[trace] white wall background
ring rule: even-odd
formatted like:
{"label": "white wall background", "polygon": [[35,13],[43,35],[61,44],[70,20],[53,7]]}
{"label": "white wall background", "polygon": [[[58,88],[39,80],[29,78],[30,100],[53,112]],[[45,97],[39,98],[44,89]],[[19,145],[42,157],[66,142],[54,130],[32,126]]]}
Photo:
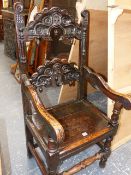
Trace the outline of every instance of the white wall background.
{"label": "white wall background", "polygon": [[90,9],[103,10],[107,10],[108,2],[108,0],[77,0],[77,2],[81,2],[83,4],[84,8]]}

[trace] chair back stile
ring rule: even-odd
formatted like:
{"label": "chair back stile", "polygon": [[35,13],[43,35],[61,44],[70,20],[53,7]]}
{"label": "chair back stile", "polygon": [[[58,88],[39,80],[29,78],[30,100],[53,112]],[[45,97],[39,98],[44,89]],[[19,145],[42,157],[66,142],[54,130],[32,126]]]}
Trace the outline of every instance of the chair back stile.
{"label": "chair back stile", "polygon": [[86,10],[84,10],[81,14],[81,15],[83,18],[83,20],[81,22],[81,28],[82,30],[80,43],[79,48],[80,46],[79,51],[79,56],[80,54],[79,59],[80,57],[79,62],[79,67],[81,76],[80,77],[80,83],[78,85],[78,99],[83,99],[86,94],[87,90],[87,82],[85,81],[84,68],[83,70],[84,66],[87,66],[88,50],[87,42],[89,26],[89,12]]}
{"label": "chair back stile", "polygon": [[23,11],[23,4],[19,2],[17,3],[15,3],[14,6],[15,13],[14,16],[15,23],[16,33],[17,43],[18,51],[18,55],[19,59],[18,60],[20,69],[20,73],[23,74],[27,73],[27,66],[26,61],[27,63],[26,54],[26,45],[24,37],[24,33],[23,32],[25,28],[25,25],[23,16],[21,14]]}

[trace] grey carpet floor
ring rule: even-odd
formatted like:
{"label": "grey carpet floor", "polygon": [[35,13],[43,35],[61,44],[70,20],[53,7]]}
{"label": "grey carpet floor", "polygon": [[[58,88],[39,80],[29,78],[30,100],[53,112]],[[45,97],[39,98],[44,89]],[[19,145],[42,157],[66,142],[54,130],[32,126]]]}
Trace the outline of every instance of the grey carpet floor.
{"label": "grey carpet floor", "polygon": [[[4,161],[5,171],[4,175],[41,175],[40,171],[34,159],[28,159],[26,154],[25,137],[24,126],[22,106],[21,97],[20,86],[13,77],[10,73],[10,64],[14,63],[10,58],[6,57],[3,52],[3,43],[0,43],[0,142]],[[113,152],[108,161],[105,169],[100,169],[97,162],[88,167],[84,170],[76,174],[81,175],[131,175],[131,141],[119,148]],[[94,146],[89,149],[82,152],[78,155],[72,157],[64,162],[60,168],[60,170],[66,169],[83,159],[89,155],[91,155],[98,150],[98,146]],[[94,97],[88,97],[95,101]],[[106,106],[104,106],[102,110],[105,110]],[[101,100],[105,100],[103,97]]]}

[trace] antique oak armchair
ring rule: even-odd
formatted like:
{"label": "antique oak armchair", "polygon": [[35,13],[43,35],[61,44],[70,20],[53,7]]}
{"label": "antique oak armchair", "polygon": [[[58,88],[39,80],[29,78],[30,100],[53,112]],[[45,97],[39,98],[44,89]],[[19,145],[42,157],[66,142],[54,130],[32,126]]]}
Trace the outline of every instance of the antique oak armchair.
{"label": "antique oak armchair", "polygon": [[[118,125],[119,115],[122,108],[129,110],[131,109],[131,99],[128,95],[124,95],[116,92],[111,89],[100,75],[95,72],[85,65],[87,57],[86,56],[87,50],[86,41],[88,29],[89,14],[87,10],[81,12],[82,20],[80,25],[76,24],[75,22],[66,10],[62,10],[56,7],[49,9],[46,8],[36,15],[33,22],[30,22],[25,28],[23,18],[21,14],[23,9],[22,3],[17,2],[14,7],[15,9],[15,19],[17,38],[19,53],[19,63],[21,75],[21,86],[23,101],[24,116],[26,136],[27,149],[29,157],[34,156],[43,175],[48,174],[53,175],[58,174],[69,175],[74,174],[98,160],[100,167],[104,167],[107,160],[111,152],[111,142],[118,129]],[[74,38],[80,41],[80,52],[79,67],[75,66],[73,63],[69,63],[62,59],[57,58],[53,59],[37,68],[37,72],[30,77],[27,71],[27,63],[25,45],[26,41],[29,41],[35,38],[37,40],[41,39],[58,41],[65,38],[70,39]],[[78,81],[78,94],[76,100],[66,103],[46,108],[40,97],[40,93],[42,93],[43,87],[55,86],[59,86],[62,84],[67,84],[71,85]],[[100,90],[109,98],[115,102],[112,116],[109,118],[92,104],[87,101],[87,96],[85,95],[86,83],[89,82],[94,87]],[[92,156],[82,161],[68,170],[63,172],[58,172],[58,168],[61,162],[69,157],[78,153],[96,143],[100,148],[99,152]],[[39,147],[47,162],[44,162],[37,150]],[[35,122],[35,120],[39,121],[39,125],[37,126],[38,122]],[[42,100],[46,102],[46,98]]]}

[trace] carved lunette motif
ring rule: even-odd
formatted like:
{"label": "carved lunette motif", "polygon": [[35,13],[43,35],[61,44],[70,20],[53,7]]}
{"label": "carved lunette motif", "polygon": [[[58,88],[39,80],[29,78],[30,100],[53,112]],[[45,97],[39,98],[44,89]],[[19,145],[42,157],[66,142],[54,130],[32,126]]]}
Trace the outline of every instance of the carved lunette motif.
{"label": "carved lunette motif", "polygon": [[57,84],[55,85],[59,86],[63,84],[66,84],[73,85],[75,81],[79,81],[80,73],[79,75],[79,70],[75,67],[73,63],[66,63],[64,59],[64,61],[60,59],[54,59],[51,61],[49,61],[44,65],[38,67],[37,72],[33,74],[30,80],[31,84],[35,86],[35,87],[39,87],[39,88],[41,91],[43,86],[47,87],[48,86],[52,86],[53,84]]}
{"label": "carved lunette motif", "polygon": [[30,22],[25,29],[25,37],[26,35],[28,40],[29,40],[35,37],[36,38],[43,38],[48,40],[52,40],[52,39],[57,37],[58,39],[69,38],[67,39],[72,38],[81,39],[81,29],[79,25],[75,23],[75,22],[71,15],[68,14],[67,10],[61,10],[61,9],[57,7],[54,7],[50,9],[46,8],[43,9],[42,12],[36,14],[34,18],[34,21]]}

